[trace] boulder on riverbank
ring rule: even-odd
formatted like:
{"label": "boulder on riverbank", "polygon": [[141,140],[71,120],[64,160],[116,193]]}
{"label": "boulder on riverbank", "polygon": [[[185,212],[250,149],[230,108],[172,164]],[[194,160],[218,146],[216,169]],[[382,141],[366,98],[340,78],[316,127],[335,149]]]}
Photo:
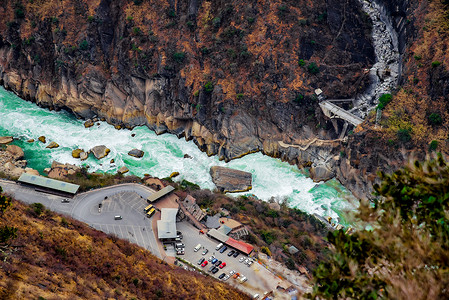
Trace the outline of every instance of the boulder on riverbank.
{"label": "boulder on riverbank", "polygon": [[96,146],[91,149],[90,152],[92,152],[97,159],[100,159],[105,157],[106,156],[107,156],[110,151],[107,147],[103,145],[98,145],[100,146]]}
{"label": "boulder on riverbank", "polygon": [[128,155],[135,157],[140,158],[144,156],[144,151],[137,149],[132,149],[132,150],[128,152]]}
{"label": "boulder on riverbank", "polygon": [[94,125],[94,121],[90,119],[88,119],[88,120],[84,122],[84,127],[87,128],[92,127]]}
{"label": "boulder on riverbank", "polygon": [[40,136],[38,139],[40,142],[45,143],[46,143],[46,137],[44,136]]}
{"label": "boulder on riverbank", "polygon": [[75,174],[77,172],[81,170],[81,168],[75,165],[69,164],[68,163],[64,164],[60,163],[56,161],[53,161],[51,168],[48,172],[48,177],[56,179],[61,179],[65,178],[69,175]]}
{"label": "boulder on riverbank", "polygon": [[88,157],[88,153],[83,151],[83,152],[80,153],[80,158],[82,161],[87,159]]}
{"label": "boulder on riverbank", "polygon": [[13,137],[11,136],[3,136],[1,137],[0,138],[0,144],[3,144],[4,145],[12,142],[13,141]]}
{"label": "boulder on riverbank", "polygon": [[6,149],[6,151],[10,153],[12,156],[14,160],[19,160],[23,158],[24,157],[24,153],[22,149],[18,146],[14,145],[8,145]]}
{"label": "boulder on riverbank", "polygon": [[329,167],[324,163],[320,164],[314,165],[310,168],[310,176],[313,180],[315,182],[326,181],[331,179],[335,177],[335,175],[331,168]]}
{"label": "boulder on riverbank", "polygon": [[51,149],[55,148],[58,148],[59,146],[59,144],[53,141],[48,145],[45,147]]}
{"label": "boulder on riverbank", "polygon": [[250,190],[252,187],[252,174],[247,172],[232,169],[218,166],[214,166],[210,168],[210,173],[212,177],[212,180],[219,190],[223,192],[241,192]]}

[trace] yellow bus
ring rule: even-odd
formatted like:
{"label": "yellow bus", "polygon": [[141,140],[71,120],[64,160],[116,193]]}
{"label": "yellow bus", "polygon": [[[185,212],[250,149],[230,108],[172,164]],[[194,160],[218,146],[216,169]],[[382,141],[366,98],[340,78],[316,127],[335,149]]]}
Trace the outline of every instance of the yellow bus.
{"label": "yellow bus", "polygon": [[153,205],[152,204],[148,205],[145,209],[144,207],[144,212],[146,213],[151,209],[153,208]]}
{"label": "yellow bus", "polygon": [[156,211],[154,207],[150,209],[146,214],[146,215],[149,219],[155,212]]}

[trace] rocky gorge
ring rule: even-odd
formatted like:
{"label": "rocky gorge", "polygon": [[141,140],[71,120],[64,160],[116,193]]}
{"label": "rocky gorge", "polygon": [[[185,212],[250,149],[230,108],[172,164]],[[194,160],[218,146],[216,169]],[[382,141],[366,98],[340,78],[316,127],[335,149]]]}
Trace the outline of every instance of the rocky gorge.
{"label": "rocky gorge", "polygon": [[[396,81],[402,82],[401,71],[407,44],[413,37],[413,24],[410,20],[411,9],[408,1],[345,1],[316,1],[312,6],[272,1],[264,7],[254,1],[244,5],[235,0],[228,3],[192,1],[184,2],[168,1],[155,10],[150,2],[138,5],[104,0],[93,3],[66,1],[41,6],[24,3],[19,6],[11,3],[0,10],[0,14],[6,22],[0,25],[0,83],[23,98],[52,109],[66,109],[83,118],[96,118],[108,121],[119,128],[145,125],[159,134],[167,132],[193,140],[198,147],[209,155],[217,155],[226,161],[256,151],[288,161],[301,167],[311,167],[311,174],[318,182],[335,176],[361,199],[371,194],[376,172],[389,164],[390,160],[382,160],[383,146],[367,145],[366,137],[375,123],[368,120],[347,139],[339,139],[337,130],[321,113],[314,91],[318,87],[330,98],[349,98],[360,94],[356,107],[365,107],[360,113],[365,116],[376,103],[378,95],[393,87]],[[392,48],[385,49],[397,53],[397,58],[390,61],[388,52],[382,53],[386,62],[380,61],[371,37],[372,16],[361,11],[367,3],[375,3],[377,22],[387,22],[389,31],[374,21],[374,26],[389,35]],[[365,71],[377,63],[377,68]]]}

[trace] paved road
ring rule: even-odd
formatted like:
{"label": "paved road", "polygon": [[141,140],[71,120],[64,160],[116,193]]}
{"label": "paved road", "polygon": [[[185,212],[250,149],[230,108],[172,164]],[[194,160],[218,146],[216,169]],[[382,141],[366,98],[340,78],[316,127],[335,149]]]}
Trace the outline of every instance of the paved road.
{"label": "paved road", "polygon": [[[123,184],[82,193],[77,195],[67,203],[60,202],[64,197],[38,192],[31,188],[9,181],[0,180],[0,184],[5,192],[9,193],[16,199],[30,204],[38,202],[43,204],[49,209],[56,212],[64,214],[88,224],[94,228],[104,232],[113,234],[121,238],[126,239],[147,249],[160,258],[163,257],[157,245],[155,234],[152,229],[151,223],[151,219],[146,218],[143,209],[147,205],[145,199],[154,191],[145,186],[137,184]],[[121,215],[123,219],[118,221],[114,219],[114,215]],[[99,204],[102,203],[102,208],[99,213]]]}

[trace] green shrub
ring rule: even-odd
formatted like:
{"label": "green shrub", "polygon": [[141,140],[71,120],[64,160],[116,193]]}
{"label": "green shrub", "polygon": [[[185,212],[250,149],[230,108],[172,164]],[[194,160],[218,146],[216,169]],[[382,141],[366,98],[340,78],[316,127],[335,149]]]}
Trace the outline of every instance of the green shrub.
{"label": "green shrub", "polygon": [[20,4],[15,10],[14,12],[15,16],[17,19],[21,19],[25,17],[25,14],[23,6]]}
{"label": "green shrub", "polygon": [[89,21],[87,22],[93,22],[94,20],[94,16],[88,16],[87,20]]}
{"label": "green shrub", "polygon": [[214,28],[218,29],[220,27],[221,23],[221,18],[217,17],[216,17],[212,20],[212,24]]}
{"label": "green shrub", "polygon": [[244,94],[242,93],[238,93],[236,96],[238,101],[239,100],[240,100],[244,98]]}
{"label": "green shrub", "polygon": [[439,66],[440,64],[441,66],[441,62],[439,61],[433,61],[431,65],[433,69],[434,68],[435,68]]}
{"label": "green shrub", "polygon": [[60,20],[56,17],[52,17],[51,20],[51,21],[53,24],[57,24],[59,21]]}
{"label": "green shrub", "polygon": [[300,66],[304,66],[305,65],[305,61],[303,59],[299,59],[298,64]]}
{"label": "green shrub", "polygon": [[300,93],[298,93],[294,99],[293,101],[298,104],[301,104],[303,102],[304,98],[304,96]]}
{"label": "green shrub", "polygon": [[86,40],[82,40],[84,41],[80,42],[79,47],[80,50],[84,51],[88,49],[89,45],[89,44]]}
{"label": "green shrub", "polygon": [[8,240],[13,239],[17,237],[17,228],[13,227],[14,226],[8,227],[10,226],[6,225],[0,228],[0,244],[3,244],[7,243]]}
{"label": "green shrub", "polygon": [[435,151],[437,149],[438,145],[438,141],[434,140],[433,139],[429,145],[429,150],[431,151]]}
{"label": "green shrub", "polygon": [[173,9],[169,9],[167,12],[167,16],[170,18],[174,18],[176,17],[176,13]]}
{"label": "green shrub", "polygon": [[173,59],[178,63],[182,63],[184,60],[186,56],[185,52],[175,52],[173,55]]}
{"label": "green shrub", "polygon": [[420,55],[415,55],[414,58],[417,62],[418,61],[422,59],[422,56]]}
{"label": "green shrub", "polygon": [[133,34],[137,36],[141,34],[142,32],[140,28],[136,26],[136,27],[133,28]]}
{"label": "green shrub", "polygon": [[409,142],[411,139],[411,129],[409,128],[405,128],[407,129],[400,129],[397,131],[397,135],[399,140],[400,141],[404,143]]}
{"label": "green shrub", "polygon": [[428,117],[429,123],[432,125],[441,125],[442,123],[442,118],[440,114],[436,113],[431,113]]}
{"label": "green shrub", "polygon": [[262,252],[268,255],[269,256],[273,255],[271,253],[271,252],[268,247],[264,246],[261,247],[261,252]]}
{"label": "green shrub", "polygon": [[247,20],[248,24],[250,24],[250,25],[254,23],[255,22],[255,18],[252,17],[248,17]]}
{"label": "green shrub", "polygon": [[209,93],[213,93],[212,92],[214,88],[214,86],[212,82],[210,81],[208,81],[204,86],[204,88],[205,92]]}
{"label": "green shrub", "polygon": [[319,72],[319,67],[315,64],[317,63],[313,62],[309,64],[307,68],[308,70],[311,74],[318,74]]}
{"label": "green shrub", "polygon": [[199,90],[196,90],[193,94],[193,96],[198,97],[199,95]]}
{"label": "green shrub", "polygon": [[131,16],[127,16],[126,19],[128,21],[132,21],[133,19],[133,17]]}
{"label": "green shrub", "polygon": [[45,208],[46,207],[42,204],[40,203],[34,203],[30,205],[30,208],[33,213],[37,216],[39,216],[44,212]]}
{"label": "green shrub", "polygon": [[143,0],[135,0],[133,1],[136,6],[138,6],[142,4],[143,2]]}
{"label": "green shrub", "polygon": [[377,107],[377,109],[381,109],[380,110],[384,109],[387,104],[392,100],[392,95],[390,94],[382,94],[379,98],[379,103]]}

